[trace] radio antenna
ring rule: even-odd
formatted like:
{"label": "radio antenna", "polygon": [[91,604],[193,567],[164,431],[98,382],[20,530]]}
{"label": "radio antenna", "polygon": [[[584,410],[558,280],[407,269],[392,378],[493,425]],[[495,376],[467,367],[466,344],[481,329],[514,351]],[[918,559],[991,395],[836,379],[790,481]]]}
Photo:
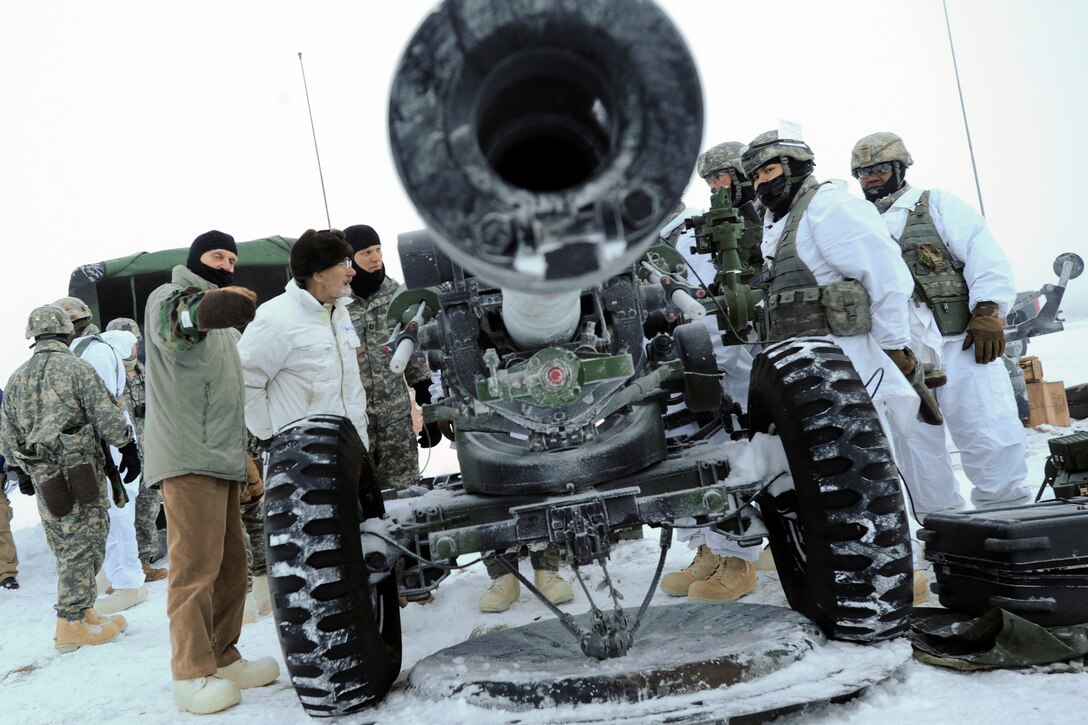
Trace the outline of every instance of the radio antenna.
{"label": "radio antenna", "polygon": [[954,47],[947,6],[947,0],[942,0],[944,13],[954,71],[968,147],[979,204],[980,212],[985,215],[982,195],[977,168],[967,117],[956,57]]}
{"label": "radio antenna", "polygon": [[332,228],[327,199],[327,197],[318,147],[310,100],[302,56],[302,52],[298,52],[298,56],[300,63],[308,112],[313,138],[320,182],[328,226],[328,228]]}

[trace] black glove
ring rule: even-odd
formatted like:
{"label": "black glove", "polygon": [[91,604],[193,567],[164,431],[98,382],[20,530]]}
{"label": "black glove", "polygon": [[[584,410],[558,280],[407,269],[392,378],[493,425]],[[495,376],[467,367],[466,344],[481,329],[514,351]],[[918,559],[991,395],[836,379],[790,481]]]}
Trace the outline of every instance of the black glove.
{"label": "black glove", "polygon": [[121,456],[121,460],[118,466],[119,472],[122,474],[124,483],[131,483],[141,474],[141,467],[138,449],[135,439],[119,449]]}
{"label": "black glove", "polygon": [[438,422],[433,422],[425,423],[419,436],[418,443],[419,447],[424,448],[430,448],[435,446],[442,440],[442,434]]}
{"label": "black glove", "polygon": [[133,411],[133,417],[137,419],[141,419],[145,418],[146,408],[146,403],[141,403],[134,406]]}
{"label": "black glove", "polygon": [[422,381],[412,386],[415,396],[415,404],[421,407],[430,404],[432,401],[430,390],[430,381]]}
{"label": "black glove", "polygon": [[35,493],[31,479],[26,473],[17,467],[10,466],[6,469],[14,475],[16,481],[20,492],[26,495],[34,495]]}

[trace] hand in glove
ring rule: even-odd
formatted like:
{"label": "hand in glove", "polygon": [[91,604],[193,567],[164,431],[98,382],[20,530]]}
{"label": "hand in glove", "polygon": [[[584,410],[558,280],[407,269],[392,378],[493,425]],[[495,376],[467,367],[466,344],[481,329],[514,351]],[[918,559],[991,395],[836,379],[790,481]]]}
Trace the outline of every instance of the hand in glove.
{"label": "hand in glove", "polygon": [[923,365],[918,362],[913,352],[908,347],[897,350],[888,350],[884,351],[892,360],[910,383],[921,401],[918,417],[924,422],[931,425],[939,425],[943,424],[943,417],[938,404],[932,392],[926,384]]}
{"label": "hand in glove", "polygon": [[241,328],[253,320],[255,315],[257,296],[255,292],[241,286],[230,286],[206,292],[195,309],[200,331],[230,328]]}
{"label": "hand in glove", "polygon": [[976,306],[968,323],[966,336],[963,343],[962,349],[967,350],[973,343],[975,347],[975,359],[977,364],[987,364],[995,360],[1004,353],[1006,342],[1003,329],[1003,321],[998,315],[998,309],[996,304],[992,302],[980,302]]}
{"label": "hand in glove", "polygon": [[121,460],[118,466],[119,472],[122,474],[124,483],[130,483],[136,479],[141,473],[141,467],[137,445],[134,439],[118,450],[121,455]]}
{"label": "hand in glove", "polygon": [[[425,423],[419,435],[418,444],[420,448],[430,448],[438,445],[442,437],[441,431],[437,422]],[[415,394],[415,403],[421,407],[425,405],[429,405],[432,401],[429,386],[429,381],[422,381],[412,386]]]}
{"label": "hand in glove", "polygon": [[35,491],[31,479],[24,471],[17,467],[12,466],[8,466],[7,471],[13,475],[17,483],[20,492],[26,495],[34,495]]}

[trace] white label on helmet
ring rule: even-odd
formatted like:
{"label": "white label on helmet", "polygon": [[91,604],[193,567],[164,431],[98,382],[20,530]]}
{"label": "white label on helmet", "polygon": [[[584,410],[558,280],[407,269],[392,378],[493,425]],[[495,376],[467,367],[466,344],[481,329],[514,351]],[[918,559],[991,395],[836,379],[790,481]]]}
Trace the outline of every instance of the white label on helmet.
{"label": "white label on helmet", "polygon": [[801,125],[795,122],[782,119],[779,119],[778,132],[778,139],[803,140]]}

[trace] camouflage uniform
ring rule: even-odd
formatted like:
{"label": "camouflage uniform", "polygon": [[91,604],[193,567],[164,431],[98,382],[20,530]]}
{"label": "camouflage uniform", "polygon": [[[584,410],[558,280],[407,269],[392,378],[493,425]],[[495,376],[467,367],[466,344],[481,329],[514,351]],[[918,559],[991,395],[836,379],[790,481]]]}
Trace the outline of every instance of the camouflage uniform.
{"label": "camouflage uniform", "polygon": [[361,342],[358,355],[361,378],[366,394],[370,453],[375,465],[380,487],[402,489],[410,486],[418,475],[418,442],[412,426],[410,402],[406,388],[431,380],[429,368],[422,361],[411,363],[403,374],[394,374],[389,370],[390,355],[380,350],[389,337],[386,321],[389,304],[400,284],[387,276],[376,293],[364,299],[355,295],[348,308],[353,324]]}
{"label": "camouflage uniform", "polygon": [[[136,499],[135,523],[140,562],[147,564],[158,555],[158,534],[156,522],[161,508],[161,491],[157,488],[149,488],[141,477],[140,489]],[[143,433],[144,425],[144,415],[140,414],[146,407],[145,388],[145,373],[143,365],[137,362],[132,371],[126,371],[125,398],[136,432],[142,466],[144,455]]]}
{"label": "camouflage uniform", "polygon": [[[266,557],[266,546],[264,528],[264,492],[250,500],[241,502],[241,515],[245,537],[247,555],[248,583],[247,589],[251,590],[253,577],[267,574]],[[251,456],[263,477],[263,453],[260,449],[258,439],[254,435],[248,433],[247,444],[247,454]]]}
{"label": "camouflage uniform", "polygon": [[[63,341],[47,338],[37,343],[32,357],[13,374],[6,389],[5,402],[0,411],[0,451],[30,476],[38,494],[37,503],[48,543],[58,561],[58,617],[79,622],[87,610],[93,607],[97,594],[95,575],[103,565],[108,522],[103,453],[94,431],[114,446],[122,447],[132,439],[120,405],[115,401],[91,366],[79,360]],[[56,517],[46,509],[39,485],[78,464],[90,464],[99,483],[100,496],[87,505],[74,499],[71,511],[62,517]]]}

